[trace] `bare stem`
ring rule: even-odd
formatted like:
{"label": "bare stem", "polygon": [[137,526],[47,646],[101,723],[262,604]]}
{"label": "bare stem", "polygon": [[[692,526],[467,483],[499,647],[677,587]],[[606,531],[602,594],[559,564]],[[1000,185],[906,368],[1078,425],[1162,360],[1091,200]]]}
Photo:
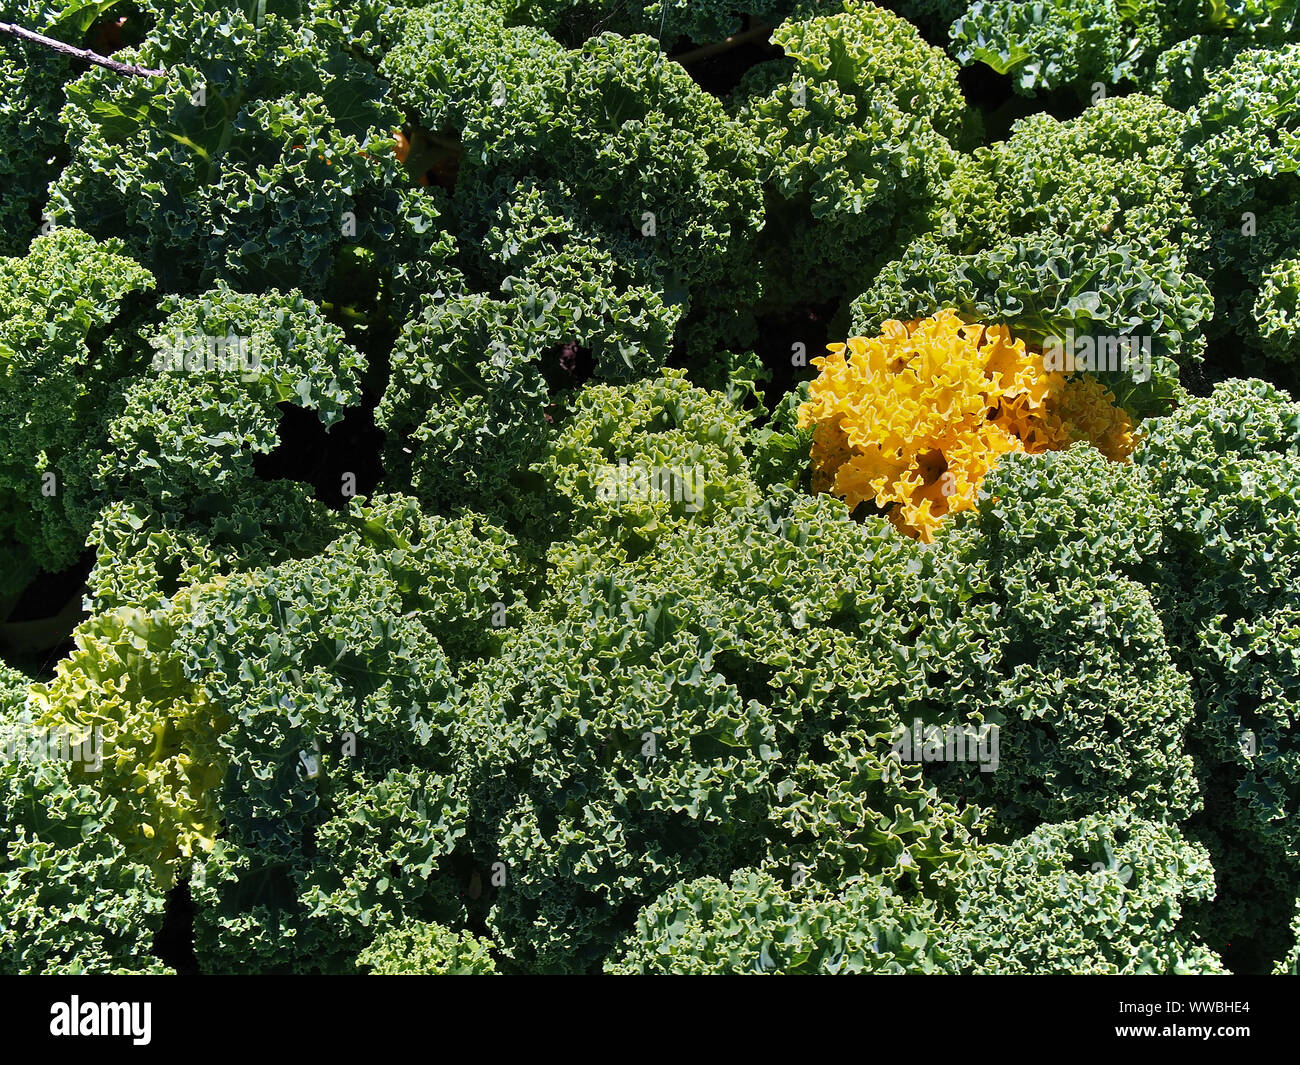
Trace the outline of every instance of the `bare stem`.
{"label": "bare stem", "polygon": [[719,42],[699,47],[690,51],[671,57],[679,64],[688,65],[731,50],[742,45],[757,41],[765,41],[775,27],[765,23],[759,23]]}
{"label": "bare stem", "polygon": [[87,49],[82,49],[12,24],[0,22],[0,34],[5,34],[38,44],[64,55],[100,66],[128,76],[145,77],[154,77],[165,76],[166,70],[153,70],[122,63],[100,55]]}

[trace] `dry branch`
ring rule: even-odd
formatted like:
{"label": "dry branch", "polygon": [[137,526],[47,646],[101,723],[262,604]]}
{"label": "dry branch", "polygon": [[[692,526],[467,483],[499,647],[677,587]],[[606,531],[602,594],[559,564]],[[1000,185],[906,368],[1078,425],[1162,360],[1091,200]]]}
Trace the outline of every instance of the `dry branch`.
{"label": "dry branch", "polygon": [[166,70],[153,70],[127,64],[102,56],[88,49],[79,48],[13,24],[0,22],[0,34],[5,34],[38,44],[64,55],[107,68],[121,74],[139,77],[152,77],[165,76]]}

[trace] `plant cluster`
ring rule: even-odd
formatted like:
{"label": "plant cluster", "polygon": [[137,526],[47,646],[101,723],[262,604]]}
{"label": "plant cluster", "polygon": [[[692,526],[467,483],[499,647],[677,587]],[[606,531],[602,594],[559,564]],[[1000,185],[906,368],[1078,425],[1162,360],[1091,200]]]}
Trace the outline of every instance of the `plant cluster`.
{"label": "plant cluster", "polygon": [[1042,354],[1032,354],[1003,327],[967,326],[951,309],[932,318],[908,323],[886,321],[879,339],[856,338],[830,347],[830,354],[811,361],[822,370],[810,387],[810,400],[799,409],[799,427],[813,426],[813,489],[834,491],[853,509],[868,499],[889,512],[900,528],[929,542],[941,517],[973,508],[981,482],[1002,456],[1011,452],[1038,453],[1086,439],[1116,461],[1127,457],[1133,446],[1132,422],[1105,386],[1089,375],[1071,379],[1045,369]]}

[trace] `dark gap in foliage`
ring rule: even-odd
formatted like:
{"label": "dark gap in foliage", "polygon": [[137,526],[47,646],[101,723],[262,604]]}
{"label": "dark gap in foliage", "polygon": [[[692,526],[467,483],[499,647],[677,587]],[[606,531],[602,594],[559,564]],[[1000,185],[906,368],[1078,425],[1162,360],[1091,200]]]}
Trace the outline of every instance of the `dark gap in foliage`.
{"label": "dark gap in foliage", "polygon": [[[1036,110],[1047,113],[1059,121],[1065,122],[1080,117],[1092,104],[1091,97],[1087,90],[1079,91],[1071,87],[1063,87],[1036,98],[1033,102],[1037,105]],[[1114,86],[1107,86],[1105,91],[1108,96],[1118,97],[1129,94]]]}
{"label": "dark gap in foliage", "polygon": [[861,623],[854,592],[851,591],[841,597],[840,604],[826,619],[823,624],[824,628],[836,630],[850,636],[857,636]]}
{"label": "dark gap in foliage", "polygon": [[[851,514],[858,522],[864,522],[869,516],[883,520],[888,520],[892,506],[882,506],[872,500],[865,500]],[[915,636],[912,637],[911,644],[915,644]]]}
{"label": "dark gap in foliage", "polygon": [[14,651],[0,643],[0,659],[12,667],[18,669],[39,682],[47,682],[53,678],[58,664],[69,656],[75,648],[75,641],[70,636],[43,651]]}
{"label": "dark gap in foliage", "polygon": [[[797,307],[784,314],[758,318],[758,334],[757,353],[763,364],[771,373],[771,378],[763,387],[764,403],[770,410],[801,381],[814,379],[818,370],[810,364],[811,359],[825,353],[826,347],[833,339],[829,332],[831,321],[838,308],[839,300],[834,300],[821,305]],[[802,343],[805,347],[805,356],[810,365],[799,367],[792,364],[795,343]]]}
{"label": "dark gap in foliage", "polygon": [[87,550],[73,565],[56,573],[40,573],[26,588],[7,616],[1,620],[12,623],[43,619],[53,616],[50,608],[53,603],[56,613],[76,594],[85,589],[87,579],[94,565],[95,555],[94,550]]}
{"label": "dark gap in foliage", "polygon": [[914,2],[899,2],[899,0],[874,0],[877,6],[888,10],[909,21],[927,43],[946,52],[948,47],[951,23],[937,15],[927,15],[917,11]]}
{"label": "dark gap in foliage", "polygon": [[659,41],[661,48],[668,57],[673,59],[694,49],[698,46],[688,37],[684,35],[679,35],[670,42]]}
{"label": "dark gap in foliage", "polygon": [[[728,47],[721,47],[716,53],[695,58],[694,53],[713,45],[695,43],[682,36],[670,45],[660,42],[665,52],[675,60],[686,60],[681,65],[701,89],[718,98],[725,98],[731,94],[748,70],[763,62],[780,57],[784,54],[780,47],[768,43],[770,32]],[[756,27],[753,16],[745,15],[742,28],[737,31],[737,35],[745,34]],[[711,42],[720,47],[724,41]]]}
{"label": "dark gap in foliage", "polygon": [[139,2],[130,1],[116,4],[104,15],[95,21],[87,31],[83,46],[106,56],[124,48],[135,47],[142,43],[158,21],[155,13],[144,9]]}
{"label": "dark gap in foliage", "polygon": [[643,537],[633,532],[624,543],[625,554],[628,561],[633,562],[643,557],[654,546],[654,542]]}
{"label": "dark gap in foliage", "polygon": [[1008,75],[999,74],[983,62],[959,68],[958,75],[959,86],[967,103],[986,112],[994,111],[998,108],[1005,106],[1017,99],[1012,87],[1012,78]]}
{"label": "dark gap in foliage", "polygon": [[365,355],[367,365],[361,377],[363,404],[367,409],[373,410],[387,389],[391,374],[391,353],[401,332],[402,323],[391,320],[377,308],[372,321],[363,328],[347,321],[335,321],[344,329],[348,342]]}
{"label": "dark gap in foliage", "polygon": [[345,473],[355,474],[355,495],[369,496],[378,488],[383,475],[380,454],[385,434],[375,425],[373,404],[349,409],[342,421],[326,430],[315,412],[287,403],[277,405],[281,414],[278,432],[280,443],[270,454],[254,456],[254,469],[260,479],[270,481],[286,479],[308,483],[314,488],[316,498],[327,505],[343,509],[350,500],[343,493]]}
{"label": "dark gap in foliage", "polygon": [[1209,396],[1218,384],[1235,378],[1256,378],[1268,381],[1294,398],[1300,397],[1300,364],[1289,364],[1266,358],[1245,348],[1237,336],[1228,335],[1209,338],[1207,344],[1204,363],[1185,365],[1180,371],[1180,382],[1195,396]]}
{"label": "dark gap in foliage", "polygon": [[729,97],[749,70],[758,64],[781,57],[782,50],[747,42],[728,51],[684,66],[698,86],[713,96],[722,99]]}
{"label": "dark gap in foliage", "polygon": [[841,731],[845,723],[837,716],[837,720],[833,722],[819,716],[810,721],[806,720],[799,725],[796,747],[808,760],[818,764],[824,763],[832,757],[826,742],[826,736]]}
{"label": "dark gap in foliage", "polygon": [[487,920],[488,915],[503,888],[492,884],[492,866],[500,859],[468,857],[457,852],[450,857],[450,867],[445,873],[458,887],[457,896],[463,908],[463,926],[475,936],[490,940],[494,938]]}
{"label": "dark gap in foliage", "polygon": [[[553,396],[566,391],[580,389],[592,378],[595,368],[595,361],[590,348],[581,345],[575,340],[549,347],[542,352],[539,361],[539,369],[546,383],[548,392]],[[548,417],[556,404],[551,404],[548,413]]]}
{"label": "dark gap in foliage", "polygon": [[[978,63],[959,69],[958,80],[965,100],[982,113],[986,144],[1007,140],[1016,121],[1032,115],[1045,113],[1062,122],[1079,117],[1091,104],[1091,94],[1070,86],[1035,96],[1025,96],[1015,93],[1011,76],[999,74],[985,64]],[[1126,96],[1131,89],[1109,86],[1105,89],[1109,96]]]}
{"label": "dark gap in foliage", "polygon": [[82,604],[87,578],[95,562],[95,552],[88,548],[74,565],[56,573],[39,573],[11,605],[6,616],[0,618],[0,652],[6,661],[39,680],[50,680],[59,662],[74,650],[73,632],[85,616]]}
{"label": "dark gap in foliage", "polygon": [[191,896],[187,880],[180,880],[169,893],[165,905],[163,921],[154,939],[153,952],[159,959],[182,975],[198,975],[200,971],[193,945],[193,928],[196,909]]}
{"label": "dark gap in foliage", "polygon": [[772,698],[771,681],[776,672],[773,668],[732,651],[723,651],[716,654],[714,660],[714,671],[726,679],[746,702],[752,700],[765,706]]}
{"label": "dark gap in foliage", "polygon": [[1042,654],[1042,648],[1031,638],[1026,638],[1018,633],[1008,641],[1001,655],[1003,666],[1008,672],[1012,672],[1021,667],[1032,666],[1038,661]]}

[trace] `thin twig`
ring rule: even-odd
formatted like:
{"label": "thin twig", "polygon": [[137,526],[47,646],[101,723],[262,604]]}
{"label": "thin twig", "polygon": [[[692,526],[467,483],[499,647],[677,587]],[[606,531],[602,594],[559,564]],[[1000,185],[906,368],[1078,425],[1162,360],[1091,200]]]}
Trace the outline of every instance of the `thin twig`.
{"label": "thin twig", "polygon": [[107,68],[121,74],[139,77],[158,77],[167,75],[165,70],[153,70],[126,64],[107,58],[87,49],[82,49],[12,24],[0,22],[0,33],[9,35],[38,44],[67,56]]}
{"label": "thin twig", "polygon": [[[598,29],[607,22],[615,15],[619,13],[627,4],[628,0],[622,0],[618,7],[613,10],[602,19],[597,22],[587,34],[588,37],[594,36],[597,29]],[[666,6],[667,0],[664,0],[666,13]]]}
{"label": "thin twig", "polygon": [[699,47],[671,58],[679,64],[686,65],[705,59],[751,42],[769,37],[775,27],[765,23],[760,23],[719,42]]}

